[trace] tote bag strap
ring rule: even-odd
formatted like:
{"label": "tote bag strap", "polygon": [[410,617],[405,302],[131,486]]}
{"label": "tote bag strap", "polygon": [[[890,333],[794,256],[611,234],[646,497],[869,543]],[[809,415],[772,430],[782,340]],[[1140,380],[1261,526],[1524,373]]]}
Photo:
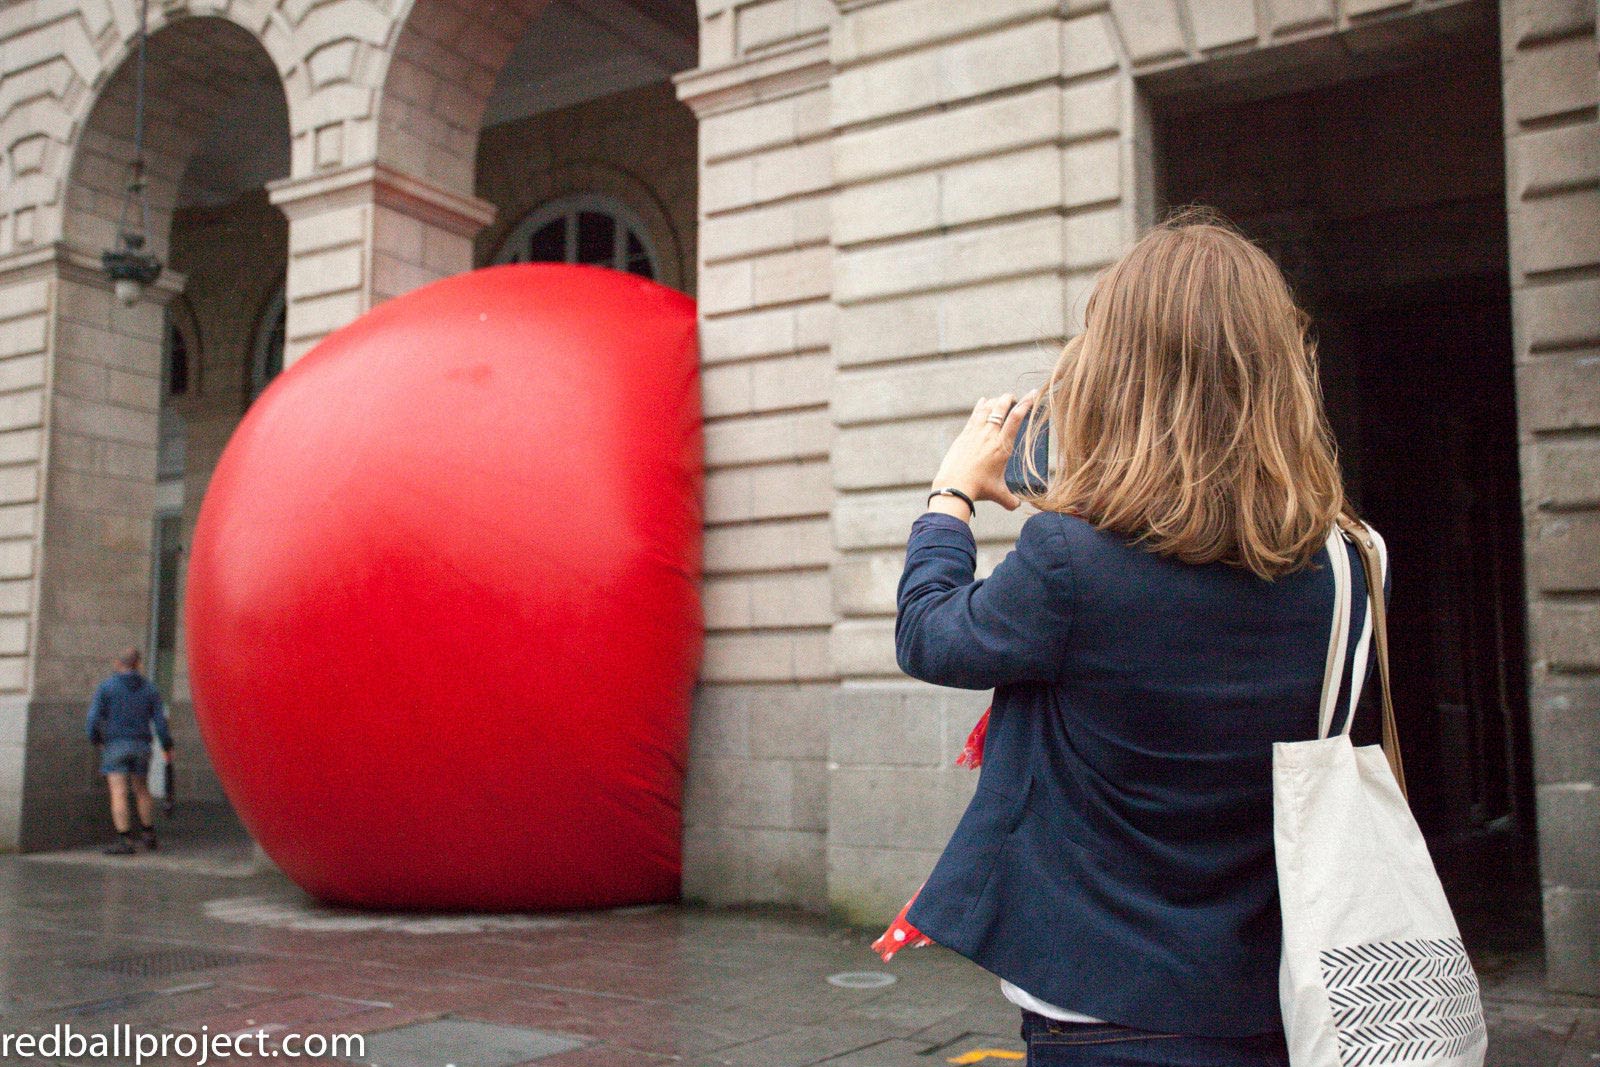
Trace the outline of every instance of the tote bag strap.
{"label": "tote bag strap", "polygon": [[[1355,646],[1350,673],[1350,680],[1346,701],[1346,711],[1341,732],[1346,736],[1350,735],[1358,703],[1361,698],[1366,678],[1374,631],[1372,610],[1364,611],[1360,634]],[[1367,570],[1367,563],[1363,557],[1363,570]]]}
{"label": "tote bag strap", "polygon": [[1349,562],[1344,546],[1344,538],[1336,526],[1330,533],[1326,544],[1334,586],[1334,597],[1331,629],[1319,709],[1319,739],[1326,739],[1330,734],[1338,703],[1348,640],[1352,580]]}
{"label": "tote bag strap", "polygon": [[1380,536],[1364,524],[1342,515],[1338,524],[1348,534],[1360,553],[1366,578],[1373,642],[1378,659],[1382,712],[1382,746],[1394,776],[1403,796],[1407,795],[1406,784],[1392,699],[1386,620],[1386,604],[1383,592],[1384,575],[1386,568],[1386,551]]}

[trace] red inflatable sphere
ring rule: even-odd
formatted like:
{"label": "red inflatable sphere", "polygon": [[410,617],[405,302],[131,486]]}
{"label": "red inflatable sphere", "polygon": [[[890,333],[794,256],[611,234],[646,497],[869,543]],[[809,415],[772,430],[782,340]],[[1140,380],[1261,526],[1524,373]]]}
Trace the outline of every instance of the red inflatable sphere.
{"label": "red inflatable sphere", "polygon": [[702,456],[694,302],[635,276],[594,268],[543,264],[497,267],[447,279],[386,303],[326,339],[265,391],[241,423],[210,481],[191,550],[186,607],[191,681],[202,738],[232,804],[265,852],[307,892],[358,906],[439,909],[563,909],[670,900],[680,893],[682,793],[690,696],[703,640],[699,599]]}

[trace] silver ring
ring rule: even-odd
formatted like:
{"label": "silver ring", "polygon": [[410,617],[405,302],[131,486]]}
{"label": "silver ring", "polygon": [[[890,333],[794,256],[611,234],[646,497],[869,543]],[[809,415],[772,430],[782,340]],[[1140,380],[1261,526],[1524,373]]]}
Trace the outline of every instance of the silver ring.
{"label": "silver ring", "polygon": [[1003,424],[1005,420],[1004,417],[996,414],[990,414],[986,420],[987,422],[998,425]]}

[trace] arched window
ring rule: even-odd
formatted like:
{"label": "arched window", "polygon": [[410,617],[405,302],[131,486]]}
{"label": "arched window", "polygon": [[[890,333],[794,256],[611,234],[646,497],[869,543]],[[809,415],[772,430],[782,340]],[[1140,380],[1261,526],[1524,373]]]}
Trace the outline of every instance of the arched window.
{"label": "arched window", "polygon": [[524,218],[507,238],[495,259],[495,263],[556,262],[596,265],[634,273],[653,280],[659,277],[658,260],[644,224],[629,208],[610,197],[590,194],[566,197],[543,205]]}
{"label": "arched window", "polygon": [[189,393],[199,360],[199,346],[195,339],[196,329],[193,314],[183,297],[179,296],[165,306],[163,317],[161,355],[161,404],[159,409],[157,470],[159,480],[181,479],[185,473],[187,432],[184,419],[174,404],[175,400]]}
{"label": "arched window", "polygon": [[253,401],[283,369],[286,329],[286,297],[284,285],[279,284],[257,323],[251,358],[248,400]]}
{"label": "arched window", "polygon": [[169,304],[164,311],[162,349],[163,395],[167,397],[183,396],[189,391],[191,358],[189,340],[184,331],[179,327],[173,306]]}

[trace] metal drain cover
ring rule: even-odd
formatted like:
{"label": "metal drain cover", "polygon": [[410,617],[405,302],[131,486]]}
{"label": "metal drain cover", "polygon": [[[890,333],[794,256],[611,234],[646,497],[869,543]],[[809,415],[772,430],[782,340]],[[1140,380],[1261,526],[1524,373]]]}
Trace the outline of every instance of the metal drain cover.
{"label": "metal drain cover", "polygon": [[895,983],[898,979],[893,975],[883,972],[842,972],[827,977],[827,982],[838,987],[852,989],[874,989],[886,987]]}
{"label": "metal drain cover", "polygon": [[106,959],[83,961],[72,965],[75,969],[95,970],[126,977],[158,978],[250,962],[256,957],[227,953],[187,949],[169,949],[119,956]]}

